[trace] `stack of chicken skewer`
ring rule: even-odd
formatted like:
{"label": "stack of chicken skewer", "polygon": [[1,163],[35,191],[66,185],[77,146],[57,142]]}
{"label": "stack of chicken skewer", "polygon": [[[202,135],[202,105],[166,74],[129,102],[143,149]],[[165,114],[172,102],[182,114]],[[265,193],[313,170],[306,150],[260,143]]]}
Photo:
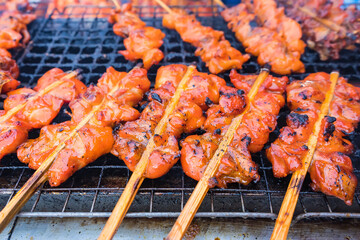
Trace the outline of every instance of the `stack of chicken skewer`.
{"label": "stack of chicken skewer", "polygon": [[[110,152],[124,161],[133,174],[99,239],[111,239],[124,217],[144,179],[162,177],[180,158],[185,174],[199,182],[178,220],[169,234],[167,239],[180,239],[184,234],[207,192],[212,187],[226,187],[227,183],[238,182],[245,185],[259,180],[258,167],[251,159],[251,153],[259,152],[268,141],[270,133],[275,130],[280,109],[285,105],[285,91],[287,95],[287,104],[292,111],[287,118],[288,126],[283,128],[279,137],[266,151],[273,167],[275,177],[282,177],[294,172],[274,232],[273,239],[285,238],[301,186],[309,168],[313,189],[339,198],[351,205],[357,181],[348,155],[354,150],[350,142],[344,136],[353,131],[360,120],[360,90],[349,84],[335,72],[331,74],[321,73],[312,74],[303,80],[289,82],[287,77],[272,77],[266,68],[258,75],[241,75],[235,71],[249,58],[230,46],[221,32],[202,26],[194,17],[182,12],[170,10],[164,18],[164,26],[179,32],[183,40],[191,43],[197,47],[196,53],[207,65],[210,72],[217,73],[231,69],[230,78],[235,87],[226,86],[226,81],[215,75],[198,72],[195,67],[176,64],[159,68],[154,89],[148,92],[147,104],[141,114],[133,107],[140,102],[151,85],[146,76],[146,70],[137,67],[128,73],[121,73],[112,68],[108,69],[96,86],[85,87],[76,77],[77,73],[73,72],[67,74],[58,69],[53,69],[43,76],[34,90],[20,89],[10,92],[0,119],[3,141],[10,143],[8,148],[1,149],[0,156],[16,151],[19,159],[37,171],[1,212],[0,225],[1,230],[45,180],[52,186],[59,186],[73,174],[102,155]],[[114,31],[128,37],[127,50],[120,52],[129,60],[142,59],[146,69],[162,60],[163,54],[159,48],[162,43],[162,33],[150,44],[141,49],[132,46],[147,40],[138,32],[157,31],[146,27],[131,11],[130,5],[125,5],[117,10],[111,18],[114,23]],[[284,61],[290,63],[298,62],[304,46],[296,33],[294,38],[284,38],[284,29],[268,21],[266,14],[261,14],[268,4],[274,8],[273,1],[261,2],[254,1],[254,8],[241,4],[242,11],[232,24],[238,23],[243,24],[239,18],[250,16],[248,9],[263,17],[259,21],[264,25],[260,35],[271,30],[277,41],[288,47],[283,55],[295,60]],[[70,121],[54,125],[49,125],[64,104],[69,102],[72,113]],[[270,58],[260,64],[268,63],[274,72],[290,73],[294,71],[303,71],[303,66],[296,70],[277,65],[276,59]],[[51,101],[52,105],[42,106],[39,115],[27,115],[41,101]],[[27,141],[27,132],[32,128],[41,128],[40,137]],[[191,134],[201,127],[206,133],[202,135],[190,135],[179,144],[181,133]],[[243,41],[256,36],[257,29],[251,29]],[[226,9],[223,15],[226,20],[232,14],[231,9]],[[121,127],[113,128],[121,122]],[[282,14],[280,19],[287,19]],[[130,26],[123,23],[130,22]]]}

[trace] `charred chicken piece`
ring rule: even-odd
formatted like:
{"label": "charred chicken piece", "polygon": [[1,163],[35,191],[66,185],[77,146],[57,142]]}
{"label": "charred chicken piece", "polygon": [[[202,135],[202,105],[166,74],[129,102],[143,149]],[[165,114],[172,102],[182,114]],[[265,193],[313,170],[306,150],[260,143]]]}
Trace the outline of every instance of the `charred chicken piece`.
{"label": "charred chicken piece", "polygon": [[[225,86],[225,81],[217,76],[195,71],[191,76],[187,83],[187,87],[181,95],[179,102],[174,111],[169,118],[165,134],[154,136],[156,146],[149,158],[149,163],[146,172],[145,178],[157,178],[167,173],[170,169],[180,158],[180,152],[177,140],[182,133],[190,133],[202,126],[205,120],[203,113],[210,105],[218,103],[219,99],[219,91],[222,86]],[[170,65],[159,68],[156,80],[155,89],[149,92],[149,102],[143,111],[139,119],[133,122],[128,122],[119,128],[115,134],[116,140],[112,152],[116,156],[123,160],[131,171],[133,171],[140,159],[153,132],[164,113],[165,109],[168,104],[187,69],[186,65]]]}
{"label": "charred chicken piece", "polygon": [[[275,131],[277,116],[281,108],[285,103],[284,94],[286,85],[288,81],[287,77],[277,78],[269,76],[257,94],[249,112],[245,113],[242,123],[236,131],[234,138],[221,161],[219,169],[210,185],[212,187],[216,186],[224,188],[230,183],[237,182],[246,185],[253,181],[258,181],[260,177],[257,171],[257,165],[251,159],[250,153],[259,152],[268,140],[270,132]],[[245,106],[246,100],[246,94],[250,89],[257,76],[253,75],[244,76],[239,74],[234,69],[230,76],[232,83],[236,86],[236,90],[229,89],[220,91],[221,94],[219,104],[211,107],[207,112],[207,118],[203,128],[207,131],[204,135],[193,135],[188,137],[182,142],[181,159],[182,166],[186,175],[196,180],[200,180],[209,162],[216,150],[232,119],[242,112]]]}
{"label": "charred chicken piece", "polygon": [[[329,115],[322,122],[321,131],[318,137],[318,144],[309,170],[312,181],[311,187],[316,191],[321,191],[326,194],[335,196],[345,201],[346,204],[351,205],[357,182],[356,176],[354,175],[351,161],[348,155],[352,153],[353,149],[351,142],[344,137],[348,134],[354,131],[360,119],[360,89],[353,86],[346,82],[345,78],[339,78],[333,98],[330,107]],[[279,138],[273,142],[267,152],[267,156],[273,165],[273,172],[275,177],[284,177],[302,167],[302,160],[308,149],[306,145],[309,137],[312,133],[312,129],[315,122],[318,117],[322,102],[324,101],[326,92],[330,85],[329,74],[323,73],[315,73],[308,76],[304,80],[292,82],[287,88],[287,95],[288,105],[292,111],[287,117],[287,126],[281,129]]]}

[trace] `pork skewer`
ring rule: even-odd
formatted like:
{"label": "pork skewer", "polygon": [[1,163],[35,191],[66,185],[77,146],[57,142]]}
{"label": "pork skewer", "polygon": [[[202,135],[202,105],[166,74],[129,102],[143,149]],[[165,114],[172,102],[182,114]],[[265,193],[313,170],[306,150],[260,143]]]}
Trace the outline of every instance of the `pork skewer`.
{"label": "pork skewer", "polygon": [[116,4],[116,9],[114,12],[109,18],[110,23],[114,24],[113,29],[114,33],[124,38],[125,38],[124,43],[126,50],[119,51],[127,60],[134,61],[138,59],[143,59],[144,69],[149,69],[152,65],[157,64],[164,58],[164,54],[159,48],[162,46],[165,35],[162,31],[153,27],[147,26],[132,10],[132,5],[129,3],[121,5],[115,0],[112,1]]}
{"label": "pork skewer", "polygon": [[223,32],[212,29],[214,28],[202,26],[200,22],[196,20],[195,16],[186,14],[185,12],[177,12],[172,10],[168,7],[160,0],[155,1],[168,12],[163,18],[163,26],[167,28],[176,30],[180,35],[183,41],[190,43],[197,48],[195,52],[195,55],[200,57],[206,65],[211,73],[216,74],[232,69],[241,69],[243,64],[251,57],[246,54],[242,56],[241,52],[231,46],[230,42],[225,39]]}
{"label": "pork skewer", "polygon": [[7,224],[16,213],[20,210],[26,199],[30,198],[38,186],[48,180],[51,186],[57,186],[68,178],[77,170],[85,166],[96,159],[100,156],[110,151],[113,143],[112,126],[118,121],[134,120],[139,116],[139,112],[131,107],[138,103],[142,98],[143,94],[149,89],[150,83],[147,78],[145,69],[134,68],[129,74],[117,72],[114,68],[109,68],[103,76],[98,82],[98,86],[90,86],[87,91],[78,98],[71,102],[70,106],[72,110],[72,117],[71,121],[49,126],[42,128],[39,138],[30,140],[19,147],[18,154],[19,160],[23,162],[28,163],[30,167],[37,169],[33,175],[10,201],[1,212],[0,217],[0,229],[4,229]]}
{"label": "pork skewer", "polygon": [[200,205],[205,196],[208,191],[214,177],[219,168],[222,159],[227,152],[229,147],[233,141],[235,133],[241,124],[245,115],[248,113],[260,88],[266,79],[268,75],[268,70],[263,70],[259,75],[249,91],[247,95],[247,104],[243,112],[233,119],[228,129],[224,135],[216,150],[208,164],[201,178],[181,213],[169,234],[168,233],[167,239],[181,239],[184,235]]}
{"label": "pork skewer", "polygon": [[[328,121],[327,118],[328,113],[329,115],[330,105],[335,93],[335,88],[339,78],[339,73],[333,71],[330,75],[330,85],[326,93],[325,98],[321,105],[321,107],[316,120],[312,127],[311,134],[308,139],[306,146],[307,153],[305,155],[301,160],[302,164],[301,168],[295,171],[291,179],[276,222],[274,230],[271,239],[286,239],[290,225],[292,219],[299,195],[302,185],[309,168],[312,163],[315,151],[316,150],[322,129],[322,125],[324,121]],[[283,132],[282,134],[287,134]]]}

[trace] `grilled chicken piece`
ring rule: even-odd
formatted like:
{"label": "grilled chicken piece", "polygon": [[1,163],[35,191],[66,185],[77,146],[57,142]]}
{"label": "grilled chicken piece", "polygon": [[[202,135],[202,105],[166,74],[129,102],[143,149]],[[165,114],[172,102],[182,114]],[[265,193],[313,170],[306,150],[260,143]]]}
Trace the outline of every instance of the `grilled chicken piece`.
{"label": "grilled chicken piece", "polygon": [[228,22],[228,27],[234,32],[236,37],[245,47],[245,51],[257,57],[258,63],[261,65],[270,64],[273,72],[280,74],[289,74],[293,72],[305,72],[304,64],[300,60],[301,55],[304,51],[305,45],[301,39],[302,33],[300,26],[297,22],[292,19],[285,16],[282,8],[277,8],[276,3],[272,0],[264,1],[253,1],[253,4],[248,2],[239,4],[231,8],[224,10],[221,14],[224,20]]}
{"label": "grilled chicken piece", "polygon": [[0,70],[0,94],[2,93],[6,93],[16,89],[19,86],[20,82],[14,79],[8,72]]}
{"label": "grilled chicken piece", "polygon": [[16,89],[20,83],[20,82],[15,79],[19,76],[19,69],[16,63],[16,61],[11,59],[11,55],[6,49],[2,48],[0,48],[0,94],[2,93],[6,93],[8,92]]}
{"label": "grilled chicken piece", "polygon": [[138,59],[143,59],[144,68],[149,69],[152,65],[157,64],[164,58],[163,52],[159,49],[162,45],[165,34],[160,30],[153,27],[146,26],[145,22],[142,21],[132,10],[132,5],[129,3],[123,4],[121,10],[115,10],[113,14],[109,18],[110,23],[114,24],[113,29],[114,33],[124,38],[125,38],[124,43],[126,50],[119,51],[127,60],[134,61]]}
{"label": "grilled chicken piece", "polygon": [[[339,53],[341,49],[352,49],[356,48],[356,44],[360,44],[360,11],[353,5],[343,9],[343,0],[339,0],[335,1],[331,0],[303,0],[287,1],[278,1],[286,6],[286,14],[300,23],[303,32],[304,38],[310,48],[316,50],[320,55],[320,59],[325,61],[330,58],[337,59],[340,57]],[[321,19],[335,24],[341,27],[338,29],[337,27],[332,29],[317,21],[305,13],[299,10],[299,7],[311,12]]]}
{"label": "grilled chicken piece", "polygon": [[[260,177],[257,171],[258,167],[251,159],[251,153],[260,151],[268,140],[270,133],[275,129],[277,122],[277,116],[281,108],[285,103],[284,94],[286,85],[288,81],[287,77],[277,78],[269,76],[259,91],[248,112],[244,115],[242,123],[236,131],[234,138],[221,161],[220,166],[213,180],[210,184],[210,187],[218,186],[224,188],[230,183],[237,182],[246,185],[253,181],[258,181]],[[207,119],[203,127],[207,132],[203,135],[197,135],[189,136],[182,142],[181,159],[182,166],[186,175],[198,181],[200,180],[209,162],[216,150],[232,119],[243,111],[245,104],[245,95],[250,89],[257,76],[253,75],[243,76],[232,70],[230,77],[232,82],[239,90],[231,92],[221,90],[219,105],[212,106],[207,112]]]}
{"label": "grilled chicken piece", "polygon": [[[222,86],[225,86],[225,81],[217,76],[195,71],[187,82],[187,87],[182,93],[179,102],[174,111],[169,118],[165,134],[161,136],[154,136],[156,146],[149,158],[149,162],[145,176],[147,178],[157,178],[167,173],[170,169],[180,158],[180,152],[177,140],[182,133],[190,133],[201,127],[205,120],[203,112],[208,106],[219,101],[219,91]],[[149,102],[143,111],[140,118],[133,122],[127,122],[116,131],[115,136],[116,141],[113,148],[112,153],[124,161],[130,170],[133,171],[140,159],[142,154],[158,123],[161,119],[163,115],[167,105],[175,92],[176,88],[184,75],[187,69],[186,65],[170,65],[159,68],[156,80],[155,89],[149,92]]]}
{"label": "grilled chicken piece", "polygon": [[23,14],[17,11],[7,11],[1,15],[0,20],[0,48],[8,49],[13,48],[20,46],[29,42],[30,38],[30,35],[27,29],[27,25],[34,20],[36,16],[32,14]]}
{"label": "grilled chicken piece", "polygon": [[[19,111],[8,120],[0,122],[0,159],[7,154],[15,152],[17,147],[24,141],[27,139],[27,134],[30,129],[37,128],[50,124],[60,110],[63,104],[71,100],[70,97],[75,97],[86,90],[86,86],[80,81],[74,77],[73,78],[61,80],[64,83],[56,87],[44,95],[27,102],[24,108]],[[35,96],[39,90],[48,86],[53,82],[62,78],[66,73],[59,69],[51,69],[38,80],[38,84],[33,90],[28,88],[21,88],[8,93],[8,97],[4,102],[4,110],[0,111],[1,116],[5,115],[10,110],[26,102],[31,97]]]}
{"label": "grilled chicken piece", "polygon": [[8,57],[0,55],[0,71],[5,72],[6,72],[12,76],[12,77],[16,79],[19,75],[19,70],[15,60],[12,59]]}
{"label": "grilled chicken piece", "polygon": [[211,73],[215,74],[232,69],[241,69],[243,63],[247,61],[250,57],[246,54],[242,56],[241,52],[231,46],[229,42],[225,38],[223,32],[212,29],[214,28],[202,26],[200,22],[196,20],[195,16],[186,14],[184,11],[179,11],[171,14],[164,15],[163,20],[163,26],[167,28],[176,30],[184,41],[189,43],[196,47],[195,55],[200,56],[203,62],[205,62]]}
{"label": "grilled chicken piece", "polygon": [[[35,15],[29,14],[23,14],[19,12],[17,8],[26,7],[21,10],[27,10],[28,3],[15,1],[10,1],[6,3],[8,10],[0,15],[0,93],[6,93],[10,91],[15,90],[20,83],[16,79],[19,75],[19,70],[17,65],[15,61],[11,59],[11,55],[6,49],[14,48],[27,43],[30,39],[30,35],[27,30],[27,24],[28,24],[35,19]],[[22,43],[20,42],[22,39]]]}
{"label": "grilled chicken piece", "polygon": [[[110,152],[114,142],[112,131],[112,127],[119,122],[134,120],[139,117],[140,113],[132,107],[142,99],[144,94],[150,87],[150,82],[147,78],[147,71],[144,69],[134,68],[130,73],[118,72],[111,66],[98,82],[97,86],[90,86],[85,93],[81,95],[70,103],[70,107],[72,111],[72,120],[55,125],[42,127],[39,138],[29,140],[20,146],[17,153],[19,160],[26,164],[28,164],[30,168],[37,169],[54,150],[59,145],[64,143],[65,147],[57,155],[55,160],[48,173],[48,179],[51,186],[57,186],[65,181],[78,170],[92,162],[102,155]],[[91,113],[92,118],[85,125],[78,130],[74,137],[68,138],[81,121]]]}
{"label": "grilled chicken piece", "polygon": [[[345,201],[346,204],[351,205],[357,182],[350,159],[348,155],[352,153],[353,147],[350,141],[344,138],[348,134],[354,131],[360,119],[360,89],[348,84],[344,78],[339,78],[331,104],[329,114],[322,122],[321,129],[316,150],[309,170],[312,181],[311,185],[314,190],[323,192],[326,194],[335,196]],[[273,165],[273,172],[275,177],[284,177],[302,167],[302,159],[306,154],[308,149],[306,145],[318,116],[323,101],[330,85],[329,74],[323,73],[310,74],[304,80],[292,82],[287,88],[287,98],[289,107],[292,111],[287,118],[287,126],[281,129],[279,138],[273,142],[267,152],[267,156]]]}

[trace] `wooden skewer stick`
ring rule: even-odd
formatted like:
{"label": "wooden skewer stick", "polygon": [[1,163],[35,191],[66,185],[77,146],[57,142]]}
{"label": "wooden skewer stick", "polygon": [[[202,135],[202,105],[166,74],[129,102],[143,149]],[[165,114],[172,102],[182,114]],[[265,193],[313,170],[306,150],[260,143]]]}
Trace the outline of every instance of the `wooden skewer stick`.
{"label": "wooden skewer stick", "polygon": [[321,107],[319,116],[313,127],[312,133],[307,143],[308,151],[306,155],[302,160],[302,168],[298,170],[293,174],[291,179],[279,213],[277,218],[273,232],[271,238],[273,240],[277,240],[286,239],[297,202],[302,185],[308,171],[308,169],[311,164],[314,153],[315,152],[318,140],[318,136],[321,130],[321,123],[324,118],[328,113],[332,99],[333,98],[336,85],[339,76],[339,72],[332,72],[330,76],[331,84],[329,89],[326,94],[326,97]]}
{"label": "wooden skewer stick", "polygon": [[[37,188],[47,180],[47,172],[55,160],[59,152],[66,147],[66,142],[78,134],[78,131],[83,127],[94,117],[95,113],[101,109],[106,101],[106,98],[104,98],[101,103],[93,108],[78,124],[62,141],[49,155],[35,172],[28,180],[24,185],[3,209],[0,213],[0,232],[5,228],[10,221],[17,213],[23,206],[26,202],[35,192]],[[118,90],[120,86],[120,81],[117,86],[112,89],[107,95],[112,95]]]}
{"label": "wooden skewer stick", "polygon": [[182,239],[193,218],[201,204],[209,189],[209,182],[215,175],[220,165],[222,158],[227,151],[228,146],[230,145],[233,139],[235,133],[242,121],[243,117],[249,110],[253,101],[261,86],[267,77],[269,73],[268,69],[263,69],[257,78],[252,87],[247,95],[248,97],[248,101],[246,107],[242,113],[232,120],[228,130],[223,137],[216,151],[206,167],[204,174],[196,186],[185,206],[166,239],[171,240]]}
{"label": "wooden skewer stick", "polygon": [[299,7],[301,6],[297,7],[298,10],[306,14],[318,22],[322,24],[332,30],[336,32],[339,32],[344,28],[340,25],[339,25],[336,23],[327,19],[320,18],[314,13],[309,9],[305,7]]}
{"label": "wooden skewer stick", "polygon": [[174,13],[163,1],[159,0],[155,0],[161,7],[169,13],[172,14]]}
{"label": "wooden skewer stick", "polygon": [[33,96],[29,98],[23,103],[15,107],[8,111],[4,115],[0,117],[0,124],[1,122],[5,122],[8,120],[16,114],[26,106],[27,104],[28,103],[38,98],[43,96],[55,88],[64,83],[62,80],[71,78],[77,76],[78,72],[76,71],[72,71],[63,77],[59,80],[54,82],[42,90],[37,93]]}
{"label": "wooden skewer stick", "polygon": [[179,101],[180,97],[182,93],[186,87],[188,81],[196,67],[194,66],[189,66],[185,74],[179,84],[176,90],[174,95],[166,108],[165,112],[161,120],[155,129],[153,136],[150,139],[143,154],[142,155],[123,192],[113,211],[106,224],[98,239],[101,240],[108,239],[112,239],[117,230],[125,216],[134,198],[144,179],[144,175],[146,171],[148,164],[150,155],[155,147],[154,135],[163,135],[166,129],[166,128],[170,114],[173,112]]}
{"label": "wooden skewer stick", "polygon": [[227,9],[227,6],[220,0],[214,0],[214,2],[220,6],[225,9]]}
{"label": "wooden skewer stick", "polygon": [[112,1],[116,7],[117,11],[119,9],[121,9],[121,4],[120,6],[121,2],[120,4],[117,0],[112,0]]}

